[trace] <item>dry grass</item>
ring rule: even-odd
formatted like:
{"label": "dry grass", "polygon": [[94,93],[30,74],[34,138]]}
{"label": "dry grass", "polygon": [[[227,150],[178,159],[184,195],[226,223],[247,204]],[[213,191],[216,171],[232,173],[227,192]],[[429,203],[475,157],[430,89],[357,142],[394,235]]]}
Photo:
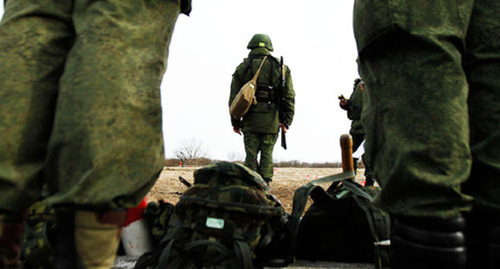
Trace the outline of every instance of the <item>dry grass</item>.
{"label": "dry grass", "polygon": [[[270,186],[270,193],[276,196],[283,204],[287,212],[291,212],[292,206],[293,194],[296,189],[312,180],[326,176],[340,173],[343,171],[339,168],[281,168],[276,168],[273,180]],[[157,182],[147,196],[148,201],[154,201],[162,199],[173,204],[177,202],[179,195],[187,188],[183,184],[179,182],[179,176],[181,176],[190,182],[193,182],[193,172],[200,167],[166,167],[162,172]],[[360,169],[356,179],[359,181],[363,180],[363,175],[364,171]]]}

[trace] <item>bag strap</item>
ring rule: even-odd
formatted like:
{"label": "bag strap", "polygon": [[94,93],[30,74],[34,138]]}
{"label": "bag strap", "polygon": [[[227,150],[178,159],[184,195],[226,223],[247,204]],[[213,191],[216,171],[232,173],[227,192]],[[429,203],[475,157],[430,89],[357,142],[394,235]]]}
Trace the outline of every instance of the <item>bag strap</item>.
{"label": "bag strap", "polygon": [[[389,235],[389,228],[387,228],[387,224],[388,220],[383,215],[381,211],[376,211],[371,207],[373,198],[367,193],[360,189],[356,187],[353,183],[349,182],[351,184],[349,188],[348,184],[344,186],[353,194],[353,198],[359,207],[363,210],[365,214],[367,219],[374,244],[377,244],[384,240],[387,240]],[[387,268],[389,264],[389,248],[383,248],[373,245],[378,250],[374,253],[375,255],[375,262],[374,260],[375,268],[378,269]],[[355,189],[358,191],[351,191]],[[388,237],[386,238],[380,238],[382,237]]]}
{"label": "bag strap", "polygon": [[371,203],[373,201],[373,197],[369,194],[357,186],[360,186],[352,182],[345,180],[347,181],[343,181],[343,184],[346,189],[350,192],[358,196],[362,197],[367,200]]}
{"label": "bag strap", "polygon": [[261,62],[259,67],[257,71],[252,80],[255,81],[257,81],[258,77],[259,77],[261,69],[268,56],[265,56]]}
{"label": "bag strap", "polygon": [[252,269],[253,267],[252,262],[252,258],[250,249],[248,243],[245,242],[241,240],[235,239],[235,254],[239,260],[241,260],[242,265],[241,269]]}

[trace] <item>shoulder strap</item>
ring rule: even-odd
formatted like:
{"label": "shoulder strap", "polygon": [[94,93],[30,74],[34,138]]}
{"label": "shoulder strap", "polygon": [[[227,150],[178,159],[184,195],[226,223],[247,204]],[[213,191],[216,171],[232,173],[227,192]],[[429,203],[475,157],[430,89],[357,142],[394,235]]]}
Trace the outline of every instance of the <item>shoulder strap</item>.
{"label": "shoulder strap", "polygon": [[256,81],[258,77],[260,74],[261,69],[268,56],[265,56],[261,62],[259,68],[257,70],[255,75],[254,76],[252,80]]}

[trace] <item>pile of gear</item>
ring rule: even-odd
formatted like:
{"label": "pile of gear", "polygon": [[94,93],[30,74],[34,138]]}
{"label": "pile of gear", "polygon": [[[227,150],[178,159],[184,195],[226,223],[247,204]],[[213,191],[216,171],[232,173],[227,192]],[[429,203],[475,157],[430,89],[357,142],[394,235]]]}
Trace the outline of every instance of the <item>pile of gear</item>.
{"label": "pile of gear", "polygon": [[[296,190],[294,196],[292,213],[286,212],[278,199],[269,192],[269,187],[259,174],[240,164],[228,162],[218,162],[194,171],[194,183],[184,191],[175,205],[161,201],[150,201],[144,209],[144,221],[154,246],[153,250],[143,254],[135,264],[135,269],[172,268],[241,268],[285,267],[297,259],[301,260],[374,263],[378,269],[388,267],[388,242],[390,230],[388,215],[373,206],[371,201],[380,189],[373,186],[365,187],[353,181],[354,172],[351,168],[343,173],[314,180]],[[54,223],[54,212],[42,203],[36,203],[29,212],[22,244],[22,258],[27,268],[50,268],[52,253],[50,238]],[[306,210],[306,204],[310,196],[314,203]],[[331,183],[326,191],[320,184]]]}

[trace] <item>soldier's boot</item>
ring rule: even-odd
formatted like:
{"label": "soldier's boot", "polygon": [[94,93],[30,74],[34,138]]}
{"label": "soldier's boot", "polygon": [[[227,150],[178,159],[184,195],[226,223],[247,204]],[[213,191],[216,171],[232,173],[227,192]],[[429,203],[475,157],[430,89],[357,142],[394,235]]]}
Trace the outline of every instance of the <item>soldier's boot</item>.
{"label": "soldier's boot", "polygon": [[359,158],[353,158],[353,163],[354,167],[353,168],[355,173],[357,173]]}
{"label": "soldier's boot", "polygon": [[19,259],[20,257],[20,247],[24,226],[24,220],[26,216],[26,212],[22,211],[24,212],[17,214],[7,214],[0,215],[0,268],[21,268]]}
{"label": "soldier's boot", "polygon": [[465,225],[465,221],[462,217],[450,220],[446,220],[435,218],[423,218],[411,217],[391,216],[392,221],[391,248],[391,269],[436,268],[442,269],[446,268],[463,269],[466,265],[466,254],[464,233]]}
{"label": "soldier's boot", "polygon": [[500,220],[497,213],[489,212],[486,210],[476,210],[466,216],[467,224],[466,232],[467,248],[467,268],[483,268],[487,269],[492,268],[498,268],[500,264]]}
{"label": "soldier's boot", "polygon": [[63,225],[55,229],[57,229],[54,245],[55,253],[54,269],[78,268],[93,269],[108,269],[112,267],[116,258],[121,230],[125,221],[126,211],[122,211],[99,213],[88,211],[68,211],[58,213],[58,225]]}

